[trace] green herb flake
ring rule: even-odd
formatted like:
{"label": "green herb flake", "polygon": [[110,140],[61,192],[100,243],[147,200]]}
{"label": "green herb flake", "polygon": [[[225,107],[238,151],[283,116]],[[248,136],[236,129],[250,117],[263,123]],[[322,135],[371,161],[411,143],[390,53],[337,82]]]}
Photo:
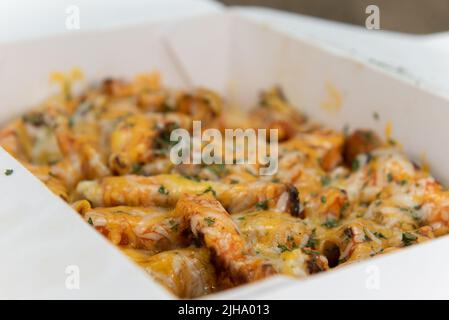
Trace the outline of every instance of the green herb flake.
{"label": "green herb flake", "polygon": [[331,181],[330,177],[326,176],[322,176],[320,180],[322,186],[327,186],[329,185]]}
{"label": "green herb flake", "polygon": [[201,178],[197,175],[183,175],[183,177],[189,180],[195,181],[197,182],[201,181]]}
{"label": "green herb flake", "polygon": [[169,193],[168,189],[167,191],[166,188],[162,185],[161,185],[158,190],[159,193],[164,195],[168,195]]}
{"label": "green herb flake", "polygon": [[357,171],[360,167],[360,163],[359,163],[358,159],[354,159],[352,162],[352,166],[351,166],[353,171]]}
{"label": "green herb flake", "polygon": [[328,228],[332,228],[336,227],[338,222],[337,221],[335,218],[327,218],[325,222],[321,225],[324,227]]}
{"label": "green herb flake", "polygon": [[402,235],[402,241],[404,244],[404,246],[409,246],[413,244],[417,240],[417,236],[411,233],[405,232]]}
{"label": "green herb flake", "polygon": [[215,222],[215,218],[209,217],[205,217],[204,220],[207,224],[210,228],[210,226],[214,225]]}
{"label": "green herb flake", "polygon": [[374,120],[378,121],[380,118],[379,113],[377,112],[373,112],[373,116]]}
{"label": "green herb flake", "polygon": [[349,257],[345,257],[343,258],[342,258],[338,260],[338,264],[342,264],[346,262],[347,262],[348,258]]}
{"label": "green herb flake", "polygon": [[5,175],[8,176],[12,175],[14,171],[13,169],[6,169],[4,172]]}
{"label": "green herb flake", "polygon": [[420,223],[421,223],[422,219],[422,217],[419,212],[418,212],[415,210],[411,210],[410,213],[411,217],[413,218],[415,222]]}
{"label": "green herb flake", "polygon": [[143,166],[141,164],[135,163],[137,164],[133,164],[131,169],[131,173],[137,175],[138,175],[142,172]]}
{"label": "green herb flake", "polygon": [[48,174],[50,177],[54,178],[58,178],[58,176],[54,173],[50,171]]}
{"label": "green herb flake", "polygon": [[88,222],[89,224],[93,226],[94,225],[91,217],[89,217]]}
{"label": "green herb flake", "polygon": [[324,204],[328,201],[327,200],[326,196],[322,195],[324,196],[321,196],[321,203]]}
{"label": "green herb flake", "polygon": [[164,155],[168,153],[173,146],[175,145],[180,141],[174,141],[170,140],[171,132],[179,128],[179,125],[175,123],[169,123],[162,128],[158,128],[157,134],[154,140],[153,146],[153,150],[156,154],[160,155]]}
{"label": "green herb flake", "polygon": [[279,249],[281,253],[288,251],[291,251],[286,245],[282,244],[278,244],[277,248]]}
{"label": "green herb flake", "polygon": [[345,202],[340,209],[340,215],[344,215],[350,206],[350,203],[349,202]]}
{"label": "green herb flake", "polygon": [[388,182],[392,182],[393,180],[393,176],[390,172],[389,174],[388,172],[387,177]]}
{"label": "green herb flake", "polygon": [[268,208],[268,199],[261,201],[257,203],[256,203],[255,207],[260,210],[267,210]]}
{"label": "green herb flake", "polygon": [[320,240],[316,239],[316,230],[314,229],[310,235],[306,245],[306,247],[314,249],[319,243],[319,241]]}
{"label": "green herb flake", "polygon": [[170,228],[171,230],[175,232],[177,232],[178,231],[179,223],[178,224],[175,220],[171,219],[169,220]]}
{"label": "green herb flake", "polygon": [[382,239],[386,239],[388,238],[381,233],[379,232],[373,232],[373,233],[377,238]]}
{"label": "green herb flake", "polygon": [[214,195],[212,196],[216,196],[216,191],[211,187],[213,186],[208,186],[207,189],[202,193],[205,194],[209,192],[210,192]]}
{"label": "green herb flake", "polygon": [[303,252],[308,255],[320,255],[320,252],[315,250],[303,249],[302,250]]}
{"label": "green herb flake", "polygon": [[73,128],[75,124],[75,120],[74,117],[70,117],[68,120],[68,126],[71,128]]}
{"label": "green herb flake", "polygon": [[43,113],[37,112],[33,112],[35,113],[30,113],[23,116],[22,119],[25,122],[37,127],[40,126],[45,125],[45,118]]}

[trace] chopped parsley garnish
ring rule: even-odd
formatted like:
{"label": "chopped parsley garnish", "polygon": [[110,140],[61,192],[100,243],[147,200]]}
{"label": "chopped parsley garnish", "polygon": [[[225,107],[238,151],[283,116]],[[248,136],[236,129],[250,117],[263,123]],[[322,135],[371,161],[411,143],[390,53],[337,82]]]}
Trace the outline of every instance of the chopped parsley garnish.
{"label": "chopped parsley garnish", "polygon": [[88,222],[89,224],[93,226],[94,225],[91,217],[89,217]]}
{"label": "chopped parsley garnish", "polygon": [[321,198],[321,203],[325,204],[327,201],[326,195],[325,197],[324,194]]}
{"label": "chopped parsley garnish", "polygon": [[291,249],[289,250],[293,250],[298,248],[298,246],[296,242],[293,240],[295,240],[293,236],[289,235],[287,237],[287,241],[289,244]]}
{"label": "chopped parsley garnish", "polygon": [[303,252],[308,255],[320,255],[320,252],[315,250],[303,249],[302,250]]}
{"label": "chopped parsley garnish", "polygon": [[352,162],[352,169],[353,171],[357,171],[359,169],[360,165],[359,161],[357,160],[359,159],[354,159]]}
{"label": "chopped parsley garnish", "polygon": [[214,225],[215,221],[215,218],[207,217],[205,217],[204,220],[207,224],[209,226],[210,226]]}
{"label": "chopped parsley garnish", "polygon": [[347,262],[347,261],[349,257],[348,255],[347,257],[341,258],[338,260],[338,264],[342,264],[346,262]]}
{"label": "chopped parsley garnish", "polygon": [[242,221],[246,219],[246,217],[244,216],[242,216],[237,219],[241,221]]}
{"label": "chopped parsley garnish", "polygon": [[179,128],[179,125],[175,123],[167,123],[163,128],[159,128],[156,136],[154,140],[153,147],[155,154],[161,154],[163,155],[170,151],[171,147],[177,144],[180,141],[173,141],[170,139],[171,133],[174,130]]}
{"label": "chopped parsley garnish", "polygon": [[306,246],[307,247],[314,249],[319,243],[319,241],[320,240],[316,239],[316,233],[315,228],[310,235],[308,240]]}
{"label": "chopped parsley garnish", "polygon": [[33,112],[35,113],[30,113],[23,116],[22,118],[24,122],[29,123],[34,126],[41,126],[45,124],[45,121],[44,114],[39,112]]}
{"label": "chopped parsley garnish", "polygon": [[387,239],[387,237],[385,237],[382,233],[378,232],[373,232],[373,233],[377,238],[382,239]]}
{"label": "chopped parsley garnish", "polygon": [[93,104],[87,101],[80,103],[75,113],[80,116],[84,116],[86,115],[93,110],[94,106]]}
{"label": "chopped parsley garnish", "polygon": [[68,121],[68,125],[70,128],[74,128],[73,127],[75,124],[75,119],[73,116],[69,118]]}
{"label": "chopped parsley garnish", "polygon": [[381,248],[379,251],[371,253],[370,256],[371,257],[373,257],[377,255],[378,254],[380,254],[384,252],[384,248]]}
{"label": "chopped parsley garnish", "polygon": [[348,208],[349,208],[350,204],[349,202],[345,202],[340,209],[340,215],[344,215]]}
{"label": "chopped parsley garnish", "polygon": [[329,218],[321,225],[324,227],[329,228],[333,228],[337,226],[337,220],[334,218]]}
{"label": "chopped parsley garnish", "polygon": [[404,179],[402,180],[398,183],[402,186],[406,185],[407,184],[407,180]]}
{"label": "chopped parsley garnish", "polygon": [[168,195],[169,193],[168,189],[167,191],[166,188],[162,185],[161,185],[158,190],[159,193],[164,195]]}
{"label": "chopped parsley garnish", "polygon": [[277,246],[281,253],[288,251],[291,251],[286,245],[282,244],[278,244],[278,246]]}
{"label": "chopped parsley garnish", "polygon": [[230,184],[237,184],[240,182],[238,180],[232,179],[230,180]]}
{"label": "chopped parsley garnish", "polygon": [[374,112],[373,115],[374,120],[378,121],[380,118],[379,113],[378,112]]}
{"label": "chopped parsley garnish", "polygon": [[364,237],[364,241],[372,241],[372,239],[369,234],[367,230],[364,228],[363,227]]}
{"label": "chopped parsley garnish", "polygon": [[417,236],[411,233],[406,232],[402,234],[402,241],[404,244],[404,246],[408,246],[413,244],[417,239]]}
{"label": "chopped parsley garnish", "polygon": [[390,172],[389,174],[388,172],[387,177],[388,182],[392,182],[393,180],[393,176]]}
{"label": "chopped parsley garnish", "polygon": [[216,196],[216,191],[211,187],[213,186],[208,186],[207,189],[202,193],[205,194],[209,192],[210,192],[214,195],[212,196]]}
{"label": "chopped parsley garnish", "polygon": [[322,176],[320,180],[322,186],[328,186],[330,184],[331,180],[328,176]]}
{"label": "chopped parsley garnish", "polygon": [[198,175],[183,175],[183,177],[189,180],[196,181],[198,182],[202,180],[201,179]]}
{"label": "chopped parsley garnish", "polygon": [[257,175],[248,168],[245,168],[245,172],[246,172],[252,176],[256,177]]}
{"label": "chopped parsley garnish", "polygon": [[415,210],[410,210],[410,214],[413,219],[418,223],[420,223],[422,219],[422,217],[420,213]]}
{"label": "chopped parsley garnish", "polygon": [[268,199],[261,201],[257,203],[256,203],[255,207],[260,210],[267,210],[268,208]]}
{"label": "chopped parsley garnish", "polygon": [[8,176],[12,175],[14,171],[13,169],[6,169],[4,172],[5,175]]}
{"label": "chopped parsley garnish", "polygon": [[175,220],[171,219],[169,220],[170,228],[171,230],[176,232],[178,231],[178,227],[179,225]]}
{"label": "chopped parsley garnish", "polygon": [[58,176],[54,173],[50,171],[48,174],[49,176],[54,178],[58,178]]}
{"label": "chopped parsley garnish", "polygon": [[141,173],[143,168],[144,167],[140,164],[136,163],[132,165],[131,172],[132,174],[136,174],[137,175]]}

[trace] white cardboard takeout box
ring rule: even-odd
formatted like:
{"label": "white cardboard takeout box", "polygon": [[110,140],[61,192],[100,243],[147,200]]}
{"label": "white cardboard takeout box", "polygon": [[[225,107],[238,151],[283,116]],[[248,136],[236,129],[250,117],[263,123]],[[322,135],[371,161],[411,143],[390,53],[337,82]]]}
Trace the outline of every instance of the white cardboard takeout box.
{"label": "white cardboard takeout box", "polygon": [[[279,84],[291,102],[314,119],[336,129],[348,124],[352,127],[371,127],[382,133],[387,122],[393,123],[393,136],[403,144],[407,153],[417,161],[425,154],[434,175],[443,182],[449,183],[449,152],[446,148],[449,141],[449,101],[374,66],[369,66],[342,53],[307,40],[285,35],[265,25],[253,22],[231,11],[197,18],[109,30],[73,34],[17,43],[0,44],[0,123],[4,123],[37,104],[54,90],[48,83],[49,72],[77,67],[84,70],[88,83],[112,76],[127,78],[146,71],[160,70],[166,85],[185,88],[203,86],[218,90],[233,104],[246,108],[254,103],[260,90]],[[2,255],[0,266],[0,298],[47,298],[70,299],[108,298],[119,299],[170,299],[175,298],[130,261],[89,226],[67,205],[49,191],[24,168],[4,151],[0,149],[0,251]],[[246,299],[270,298],[279,299],[348,298],[449,298],[449,238],[443,237],[433,241],[301,280],[280,276],[205,297],[223,299],[239,298]],[[14,174],[8,177],[2,173],[7,168],[14,168]],[[79,276],[79,290],[73,277]],[[376,121],[373,112],[380,116]]]}

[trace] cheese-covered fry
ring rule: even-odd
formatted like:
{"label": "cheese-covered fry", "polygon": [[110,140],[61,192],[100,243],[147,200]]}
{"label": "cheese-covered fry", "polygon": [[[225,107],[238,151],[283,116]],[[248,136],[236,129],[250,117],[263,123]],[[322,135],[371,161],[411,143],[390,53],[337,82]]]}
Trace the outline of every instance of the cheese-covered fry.
{"label": "cheese-covered fry", "polygon": [[230,216],[218,201],[211,195],[203,195],[199,196],[189,195],[184,195],[178,202],[174,211],[188,221],[189,221],[193,234],[197,237],[201,238],[206,247],[210,249],[214,258],[219,266],[228,272],[232,280],[238,283],[254,281],[275,273],[274,269],[271,264],[266,261],[251,254],[251,248],[247,246],[237,227]]}
{"label": "cheese-covered fry", "polygon": [[152,255],[145,251],[141,251],[133,249],[123,249],[123,252],[127,255],[140,266],[144,268],[149,274],[179,297],[184,298],[193,298],[214,292],[218,288],[217,280],[214,268],[210,263],[210,254],[208,250],[203,248],[187,248],[183,249],[165,251],[155,255]]}
{"label": "cheese-covered fry", "polygon": [[81,197],[90,200],[94,206],[115,206],[119,205],[136,206],[174,206],[180,197],[185,193],[195,194],[212,193],[220,193],[229,187],[222,183],[207,181],[198,182],[178,175],[160,175],[148,177],[131,175],[130,176],[108,177],[94,181],[83,181],[77,186],[77,191]]}
{"label": "cheese-covered fry", "polygon": [[185,231],[189,226],[184,220],[176,216],[172,212],[159,208],[148,208],[130,207],[118,206],[120,207],[103,208],[99,208],[84,210],[83,215],[84,219],[115,244],[138,249],[144,249],[154,253],[186,246],[190,241],[185,235]]}

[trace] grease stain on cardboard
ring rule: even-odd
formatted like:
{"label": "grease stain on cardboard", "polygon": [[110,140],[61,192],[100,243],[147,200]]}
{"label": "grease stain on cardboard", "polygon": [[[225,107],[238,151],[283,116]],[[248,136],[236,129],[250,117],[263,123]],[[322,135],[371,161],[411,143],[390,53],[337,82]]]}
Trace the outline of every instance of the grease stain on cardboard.
{"label": "grease stain on cardboard", "polygon": [[321,104],[321,108],[322,108],[327,111],[332,113],[336,113],[341,110],[343,103],[343,96],[341,92],[330,82],[326,82],[325,87],[325,97]]}

